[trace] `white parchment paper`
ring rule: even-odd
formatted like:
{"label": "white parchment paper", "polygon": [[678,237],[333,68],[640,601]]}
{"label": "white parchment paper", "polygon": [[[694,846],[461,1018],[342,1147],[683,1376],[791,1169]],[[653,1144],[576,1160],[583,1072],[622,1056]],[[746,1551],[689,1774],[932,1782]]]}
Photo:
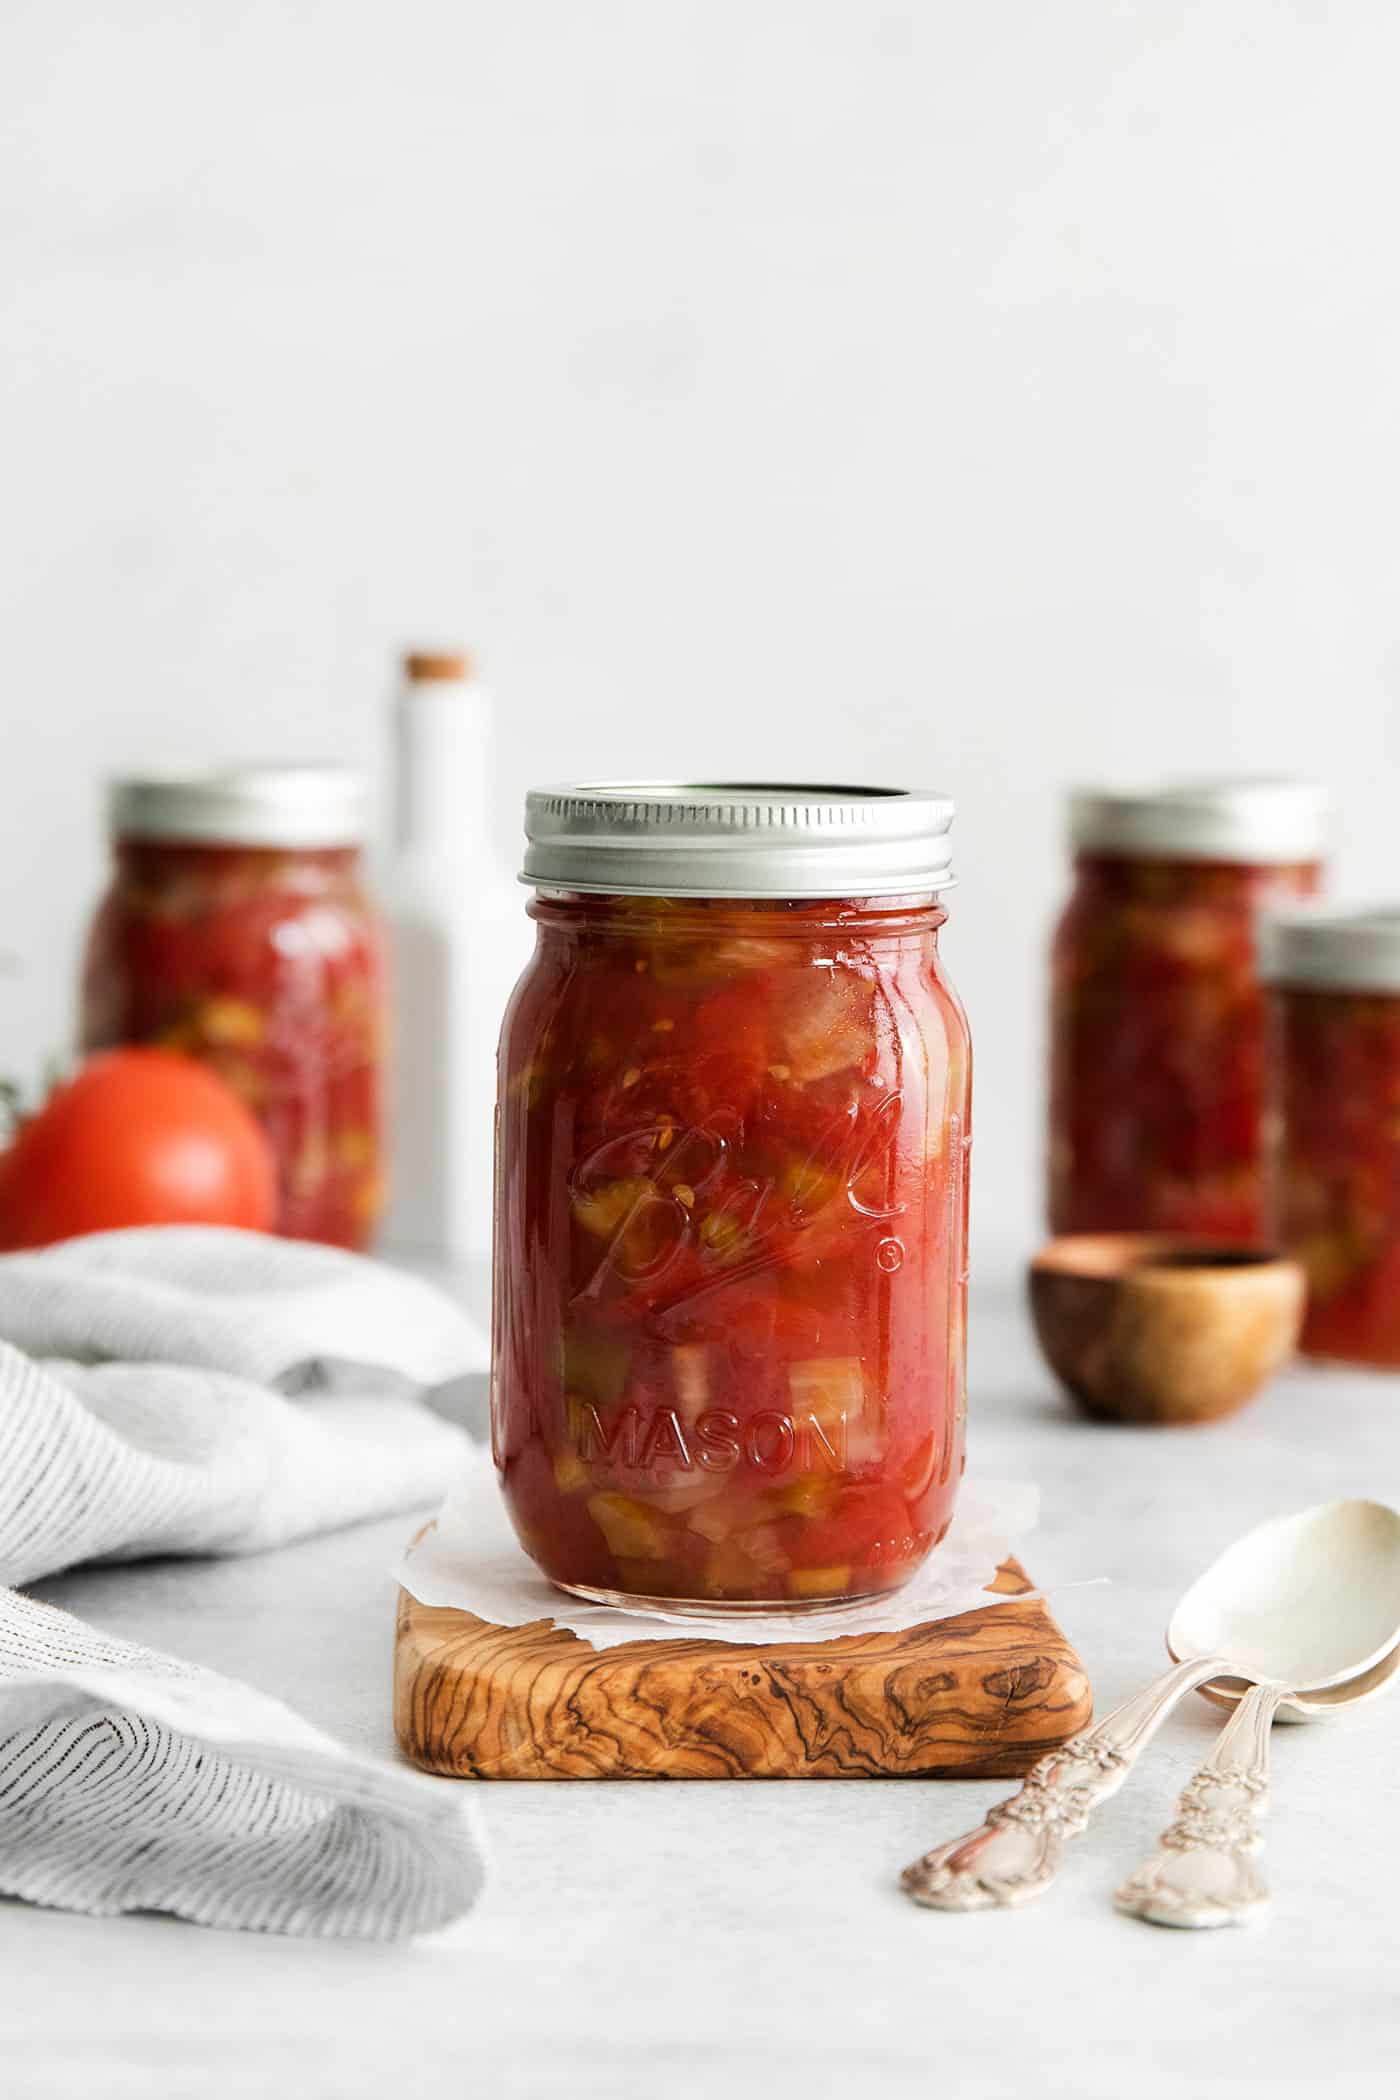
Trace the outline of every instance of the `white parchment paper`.
{"label": "white parchment paper", "polygon": [[963,1483],[950,1532],[916,1576],[904,1588],[864,1604],[827,1611],[674,1617],[642,1608],[594,1606],[555,1590],[523,1552],[507,1517],[490,1453],[478,1446],[433,1525],[407,1551],[396,1573],[399,1583],[425,1605],[459,1608],[500,1626],[551,1620],[599,1649],[647,1639],[708,1638],[749,1645],[823,1641],[843,1635],[896,1630],[953,1616],[1005,1600],[986,1591],[1000,1563],[1036,1525],[1040,1495],[1036,1485],[970,1478]]}

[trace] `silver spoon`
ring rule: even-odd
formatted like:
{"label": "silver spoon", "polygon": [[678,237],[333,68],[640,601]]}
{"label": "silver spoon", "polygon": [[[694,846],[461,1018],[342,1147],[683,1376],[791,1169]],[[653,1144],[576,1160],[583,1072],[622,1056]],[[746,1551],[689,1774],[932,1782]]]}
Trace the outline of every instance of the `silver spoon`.
{"label": "silver spoon", "polygon": [[[1352,1501],[1325,1504],[1261,1525],[1231,1546],[1183,1597],[1167,1630],[1175,1667],[1096,1726],[1038,1761],[1017,1795],[993,1808],[979,1828],[932,1850],[905,1870],[901,1884],[914,1901],[936,1909],[967,1910],[1016,1905],[1040,1895],[1053,1883],[1064,1841],[1083,1833],[1093,1808],[1121,1787],[1146,1744],[1185,1692],[1221,1680],[1241,1680],[1234,1697],[1252,1684],[1274,1695],[1268,1718],[1285,1695],[1299,1718],[1313,1718],[1312,1707],[1333,1705],[1325,1695],[1374,1671],[1400,1646],[1400,1514],[1380,1503]],[[1266,1741],[1262,1699],[1231,1724]]]}
{"label": "silver spoon", "polygon": [[[1192,1929],[1248,1923],[1268,1906],[1269,1892],[1251,1859],[1262,1845],[1258,1825],[1268,1810],[1269,1736],[1274,1719],[1321,1720],[1384,1694],[1400,1679],[1400,1643],[1367,1670],[1311,1691],[1278,1681],[1201,1687],[1207,1697],[1236,1707],[1208,1757],[1179,1796],[1176,1818],[1163,1833],[1153,1854],[1116,1892],[1117,1908],[1146,1922]],[[1271,1557],[1291,1560],[1289,1529],[1314,1528],[1324,1542],[1342,1523],[1353,1536],[1369,1528],[1378,1556],[1384,1556],[1394,1513],[1377,1504],[1329,1505],[1261,1528],[1232,1551],[1250,1550],[1266,1580]],[[1297,1600],[1293,1637],[1301,1654],[1305,1642],[1313,1665],[1324,1659],[1329,1645],[1338,1656],[1360,1628],[1309,1624],[1324,1600],[1310,1594]],[[1220,1630],[1212,1621],[1213,1599],[1198,1586],[1182,1602],[1168,1632],[1168,1651],[1176,1656]]]}

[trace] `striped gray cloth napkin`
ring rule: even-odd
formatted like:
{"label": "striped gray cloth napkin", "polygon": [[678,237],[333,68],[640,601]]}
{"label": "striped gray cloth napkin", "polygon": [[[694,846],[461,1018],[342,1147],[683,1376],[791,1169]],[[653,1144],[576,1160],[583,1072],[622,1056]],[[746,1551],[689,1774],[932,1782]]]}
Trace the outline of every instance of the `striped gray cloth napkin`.
{"label": "striped gray cloth napkin", "polygon": [[8,1589],[0,1592],[0,1891],[36,1903],[100,1916],[155,1909],[208,1925],[310,1936],[389,1940],[438,1928],[469,1909],[483,1884],[483,1856],[468,1805],[451,1784],[352,1755],[280,1703],[234,1681],[99,1633],[71,1616]]}
{"label": "striped gray cloth napkin", "polygon": [[[87,1560],[122,1561],[154,1554],[242,1554],[436,1499],[467,1448],[463,1433],[422,1407],[420,1391],[483,1365],[484,1339],[450,1298],[417,1279],[340,1250],[214,1228],[151,1228],[79,1239],[38,1253],[0,1257],[0,1584],[19,1585]],[[439,1783],[352,1756],[274,1700],[201,1669],[108,1637],[12,1589],[0,1588],[0,1892],[95,1913],[158,1908],[203,1922],[289,1932],[381,1938],[430,1929],[469,1907],[481,1883],[481,1857],[459,1797]]]}

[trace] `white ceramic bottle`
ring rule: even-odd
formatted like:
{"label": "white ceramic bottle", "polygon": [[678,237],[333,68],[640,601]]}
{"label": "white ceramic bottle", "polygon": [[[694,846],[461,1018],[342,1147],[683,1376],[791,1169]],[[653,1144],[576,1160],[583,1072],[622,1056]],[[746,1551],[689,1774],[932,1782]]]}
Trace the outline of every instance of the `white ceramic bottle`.
{"label": "white ceramic bottle", "polygon": [[491,698],[464,653],[424,652],[407,655],[395,715],[396,777],[395,858],[387,887],[391,933],[393,1010],[390,1245],[400,1251],[453,1267],[490,1257],[496,1045],[504,1005],[530,947],[514,883],[493,849],[490,820]]}

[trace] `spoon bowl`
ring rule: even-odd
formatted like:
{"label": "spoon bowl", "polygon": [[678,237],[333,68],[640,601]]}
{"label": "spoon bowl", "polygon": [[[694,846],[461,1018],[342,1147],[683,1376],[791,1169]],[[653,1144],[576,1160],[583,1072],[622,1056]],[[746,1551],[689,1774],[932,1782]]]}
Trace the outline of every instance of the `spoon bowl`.
{"label": "spoon bowl", "polygon": [[1388,1671],[1364,1688],[1361,1684],[1400,1646],[1400,1512],[1369,1500],[1348,1500],[1316,1505],[1260,1524],[1231,1545],[1182,1597],[1168,1626],[1166,1646],[1175,1661],[1227,1655],[1236,1667],[1230,1678],[1214,1677],[1205,1691],[1221,1704],[1235,1704],[1251,1682],[1289,1685],[1292,1718],[1323,1718],[1343,1701],[1319,1696],[1337,1687],[1350,1686],[1349,1699],[1375,1694],[1390,1680]]}
{"label": "spoon bowl", "polygon": [[[1302,1690],[1294,1688],[1283,1697],[1273,1718],[1277,1721],[1297,1723],[1334,1719],[1341,1711],[1374,1699],[1392,1688],[1400,1671],[1400,1641],[1370,1669],[1337,1685]],[[1247,1695],[1252,1686],[1247,1679],[1217,1677],[1196,1687],[1202,1697],[1219,1708],[1233,1711]]]}

